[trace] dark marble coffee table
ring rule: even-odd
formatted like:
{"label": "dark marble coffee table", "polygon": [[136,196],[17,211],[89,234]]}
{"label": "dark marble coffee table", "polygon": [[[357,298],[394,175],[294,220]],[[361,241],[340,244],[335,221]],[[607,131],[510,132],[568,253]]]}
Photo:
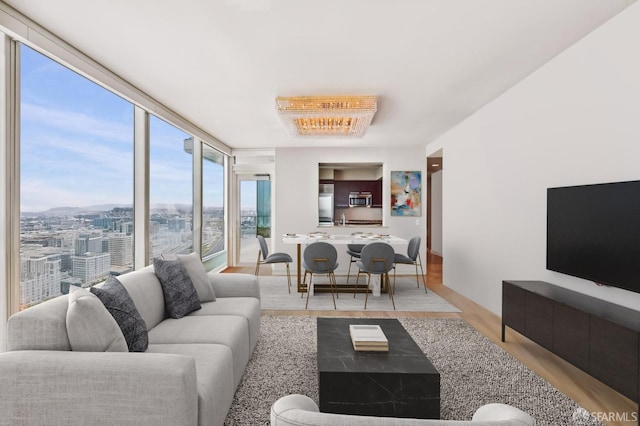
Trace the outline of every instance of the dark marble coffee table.
{"label": "dark marble coffee table", "polygon": [[[319,411],[332,413],[395,417],[440,419],[440,376],[438,372],[400,323],[395,319],[339,318],[317,318],[317,358],[319,385]],[[349,324],[379,324],[389,341],[389,352],[357,352],[353,348],[349,332]]]}

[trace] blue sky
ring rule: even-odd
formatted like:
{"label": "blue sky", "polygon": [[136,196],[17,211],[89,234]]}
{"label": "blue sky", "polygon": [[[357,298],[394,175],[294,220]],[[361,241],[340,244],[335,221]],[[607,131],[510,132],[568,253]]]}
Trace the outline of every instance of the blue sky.
{"label": "blue sky", "polygon": [[[40,211],[55,207],[80,207],[108,203],[132,205],[133,198],[133,105],[105,89],[25,46],[21,46],[21,211]],[[152,115],[150,122],[150,204],[192,204],[191,179],[192,174],[191,155],[184,151],[183,142],[189,135]],[[211,184],[204,183],[204,199],[208,206],[222,206],[222,168],[205,165],[206,173],[205,178],[216,180]]]}

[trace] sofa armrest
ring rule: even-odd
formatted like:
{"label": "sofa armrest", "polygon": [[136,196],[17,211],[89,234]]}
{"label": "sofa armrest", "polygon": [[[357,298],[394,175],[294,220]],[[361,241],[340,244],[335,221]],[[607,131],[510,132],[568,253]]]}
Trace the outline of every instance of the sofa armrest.
{"label": "sofa armrest", "polygon": [[480,407],[474,414],[471,420],[480,422],[485,421],[509,421],[513,424],[521,424],[524,426],[535,426],[535,420],[527,413],[517,408],[510,405],[499,403],[491,403]]}
{"label": "sofa armrest", "polygon": [[198,395],[195,362],[193,358],[178,355],[117,352],[25,351],[0,353],[0,418],[12,424],[43,424],[94,425],[108,424],[131,425],[155,425],[160,424],[183,425],[196,425],[198,418]]}
{"label": "sofa armrest", "polygon": [[254,275],[241,273],[223,273],[209,272],[208,275],[216,297],[252,297],[260,299],[259,279]]}

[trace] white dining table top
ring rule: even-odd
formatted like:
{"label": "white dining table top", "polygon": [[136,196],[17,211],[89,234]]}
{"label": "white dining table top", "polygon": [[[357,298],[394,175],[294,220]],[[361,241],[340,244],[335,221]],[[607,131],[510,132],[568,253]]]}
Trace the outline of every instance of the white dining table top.
{"label": "white dining table top", "polygon": [[322,232],[314,232],[307,234],[285,234],[281,237],[283,242],[289,244],[309,244],[316,241],[323,241],[338,245],[341,244],[365,244],[378,241],[393,244],[407,244],[408,240],[396,236],[384,234],[368,233],[357,232],[349,234],[329,234]]}

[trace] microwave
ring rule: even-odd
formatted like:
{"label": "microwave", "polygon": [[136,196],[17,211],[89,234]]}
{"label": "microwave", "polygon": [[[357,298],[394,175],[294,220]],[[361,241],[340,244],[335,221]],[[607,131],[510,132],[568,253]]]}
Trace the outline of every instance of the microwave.
{"label": "microwave", "polygon": [[349,195],[349,207],[370,207],[372,203],[372,194],[369,192],[350,192]]}

